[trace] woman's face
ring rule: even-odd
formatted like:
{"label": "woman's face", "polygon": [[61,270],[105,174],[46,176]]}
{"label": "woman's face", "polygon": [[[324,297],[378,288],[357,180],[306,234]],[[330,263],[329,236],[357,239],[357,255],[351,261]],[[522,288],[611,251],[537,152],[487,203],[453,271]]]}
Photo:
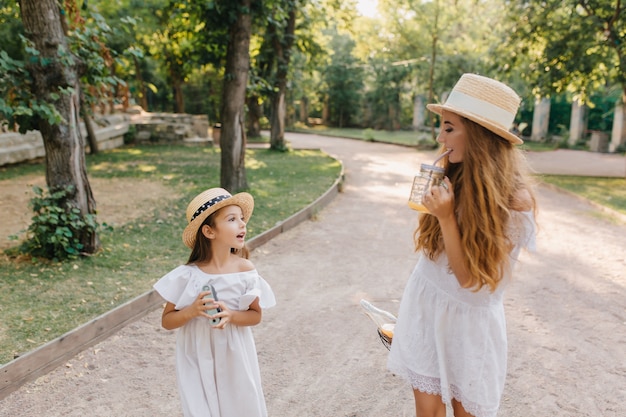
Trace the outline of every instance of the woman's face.
{"label": "woman's face", "polygon": [[468,141],[466,129],[460,116],[452,112],[443,110],[441,128],[437,141],[445,146],[446,150],[453,150],[448,156],[448,161],[451,163],[458,163],[463,161],[466,146]]}

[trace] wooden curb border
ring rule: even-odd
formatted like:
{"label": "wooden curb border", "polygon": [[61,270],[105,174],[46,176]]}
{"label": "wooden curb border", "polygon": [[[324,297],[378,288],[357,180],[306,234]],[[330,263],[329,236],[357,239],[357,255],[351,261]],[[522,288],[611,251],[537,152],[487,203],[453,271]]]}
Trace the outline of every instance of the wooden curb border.
{"label": "wooden curb border", "polygon": [[[86,349],[107,338],[127,325],[163,305],[163,300],[155,290],[151,290],[131,300],[28,353],[13,360],[0,368],[0,401],[25,384],[47,373]],[[325,193],[308,206],[266,231],[254,237],[247,242],[248,247],[251,251],[267,242],[278,235],[311,218],[334,199],[341,190],[344,179],[343,163],[339,176]]]}

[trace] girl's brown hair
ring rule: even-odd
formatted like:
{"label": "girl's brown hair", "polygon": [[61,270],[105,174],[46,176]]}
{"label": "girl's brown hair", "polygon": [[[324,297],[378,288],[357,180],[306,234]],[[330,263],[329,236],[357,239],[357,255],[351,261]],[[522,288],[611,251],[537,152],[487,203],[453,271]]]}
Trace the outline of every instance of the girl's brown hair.
{"label": "girl's brown hair", "polygon": [[[208,262],[211,260],[212,256],[211,240],[205,237],[202,231],[203,226],[207,225],[213,228],[215,224],[214,221],[216,215],[221,209],[208,216],[202,224],[201,224],[196,232],[195,244],[187,262],[188,265],[198,262]],[[248,259],[249,257],[249,251],[245,245],[242,249],[231,248],[231,253],[237,254],[243,258]]]}
{"label": "girl's brown hair", "polygon": [[[496,289],[509,265],[509,254],[513,245],[508,236],[508,232],[511,210],[520,209],[515,197],[519,191],[525,190],[531,195],[533,212],[536,205],[535,200],[527,173],[526,163],[521,151],[508,141],[472,121],[461,117],[467,133],[467,142],[462,163],[444,163],[447,175],[454,187],[455,212],[461,235],[461,243],[466,255],[463,261],[471,279],[466,286],[477,291],[487,284],[492,292]],[[414,237],[416,251],[423,250],[432,261],[444,250],[442,233],[437,218],[424,213],[420,218]]]}

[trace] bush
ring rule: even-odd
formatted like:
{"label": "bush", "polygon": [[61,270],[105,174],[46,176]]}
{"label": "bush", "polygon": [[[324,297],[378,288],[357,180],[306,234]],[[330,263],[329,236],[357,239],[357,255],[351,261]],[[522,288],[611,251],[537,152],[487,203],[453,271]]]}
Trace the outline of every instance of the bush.
{"label": "bush", "polygon": [[[35,195],[29,203],[35,214],[32,218],[32,222],[28,229],[21,232],[26,232],[26,240],[11,252],[24,254],[59,261],[77,257],[83,248],[80,238],[84,233],[96,233],[98,226],[94,214],[83,215],[79,209],[70,205],[67,198],[74,193],[74,186],[69,186],[46,195],[40,187],[33,187]],[[13,234],[12,239],[17,240],[17,236]]]}
{"label": "bush", "polygon": [[375,132],[373,129],[369,128],[368,128],[363,131],[363,138],[368,141],[374,141],[375,139]]}

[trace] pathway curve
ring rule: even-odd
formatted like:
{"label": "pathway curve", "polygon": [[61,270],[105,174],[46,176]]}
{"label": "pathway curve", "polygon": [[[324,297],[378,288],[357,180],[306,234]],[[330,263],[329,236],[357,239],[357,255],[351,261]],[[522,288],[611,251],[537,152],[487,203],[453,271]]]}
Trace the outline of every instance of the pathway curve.
{"label": "pathway curve", "polygon": [[[254,328],[269,414],[273,417],[393,417],[414,415],[411,391],[397,378],[385,371],[386,351],[376,337],[374,325],[362,314],[358,302],[362,297],[394,312],[416,258],[410,247],[417,216],[405,206],[413,170],[422,161],[432,162],[433,154],[390,145],[307,135],[288,135],[295,147],[320,147],[344,161],[346,178],[342,193],[312,220],[305,222],[255,250],[251,258],[263,276],[272,284],[279,305],[265,312],[263,324]],[[585,201],[541,187],[538,194],[541,213],[537,253],[524,254],[506,300],[509,328],[509,372],[500,416],[623,416],[626,392],[626,225],[611,220]],[[174,374],[174,333],[160,329],[160,312],[156,310],[48,374],[14,392],[0,404],[0,416],[127,416],[132,417],[181,416]]]}

